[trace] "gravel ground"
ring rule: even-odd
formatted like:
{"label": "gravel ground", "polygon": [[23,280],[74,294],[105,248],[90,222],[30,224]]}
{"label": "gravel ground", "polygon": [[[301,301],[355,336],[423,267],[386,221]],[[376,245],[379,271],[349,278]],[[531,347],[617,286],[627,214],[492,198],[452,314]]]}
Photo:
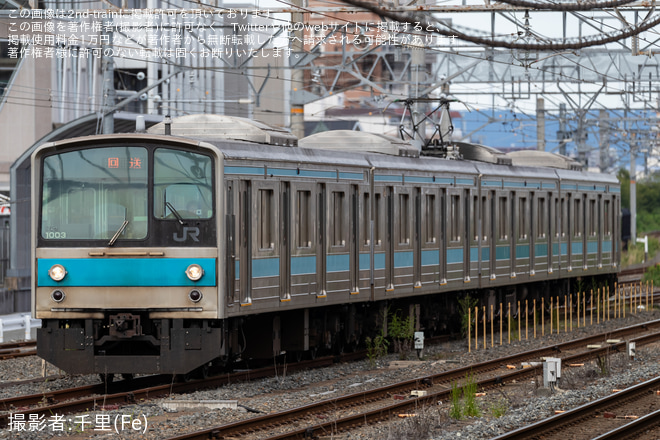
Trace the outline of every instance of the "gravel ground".
{"label": "gravel ground", "polygon": [[[38,421],[25,417],[25,427],[16,426],[0,431],[0,438],[43,439],[56,437],[120,439],[164,439],[178,432],[187,432],[266,413],[303,405],[312,402],[483,361],[534,348],[613,329],[647,320],[660,319],[660,311],[654,311],[573,331],[568,334],[563,333],[468,353],[465,341],[452,342],[426,348],[423,361],[405,369],[389,369],[389,363],[398,359],[394,354],[378,360],[374,367],[367,361],[335,365],[329,368],[288,374],[272,378],[228,385],[217,389],[173,396],[168,400],[237,400],[240,408],[214,410],[200,409],[172,412],[163,409],[163,399],[118,408],[67,416],[61,422],[56,414]],[[398,419],[334,437],[338,439],[488,439],[525,424],[551,416],[555,410],[565,410],[611,393],[612,389],[625,387],[656,376],[660,349],[651,346],[637,348],[637,359],[633,362],[616,353],[609,358],[609,374],[603,375],[599,366],[591,363],[582,368],[564,369],[560,389],[551,394],[534,383],[508,384],[499,390],[491,391],[477,402],[483,415],[459,421],[448,418],[449,402],[444,402],[431,408],[420,408],[416,418]],[[0,383],[40,376],[42,371],[42,361],[35,356],[0,362]],[[0,398],[35,393],[98,382],[97,376],[74,376],[38,384],[2,389]],[[57,370],[49,366],[46,374],[58,374]]]}

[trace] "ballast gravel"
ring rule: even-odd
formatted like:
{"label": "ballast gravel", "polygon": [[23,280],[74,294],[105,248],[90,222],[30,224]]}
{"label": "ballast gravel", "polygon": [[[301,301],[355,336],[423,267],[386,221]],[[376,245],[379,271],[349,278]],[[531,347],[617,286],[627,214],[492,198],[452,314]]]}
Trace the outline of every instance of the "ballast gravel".
{"label": "ballast gravel", "polygon": [[[423,361],[402,369],[391,369],[390,365],[399,355],[391,354],[371,364],[367,361],[339,364],[322,369],[291,373],[265,379],[231,384],[222,387],[119,407],[112,407],[69,415],[52,415],[39,421],[31,419],[29,414],[12,426],[0,430],[0,439],[18,439],[35,440],[64,437],[75,439],[165,439],[176,434],[185,433],[339,396],[505,356],[510,354],[660,318],[660,311],[655,310],[574,330],[573,332],[556,334],[468,352],[466,341],[455,341],[425,348]],[[637,348],[637,358],[633,361],[623,354],[613,353],[605,366],[594,363],[578,368],[562,369],[562,380],[554,392],[543,388],[540,377],[535,381],[517,384],[508,384],[478,400],[481,416],[458,420],[449,417],[450,402],[418,409],[417,417],[392,420],[334,436],[338,440],[361,439],[410,440],[489,439],[521,426],[552,416],[556,410],[567,410],[610,394],[614,388],[622,388],[657,377],[660,347],[652,345]],[[21,395],[46,393],[53,390],[98,383],[97,376],[67,376],[45,382],[0,388],[0,399]],[[42,361],[35,356],[0,361],[0,384],[42,376]],[[239,407],[211,410],[200,408],[173,411],[164,409],[163,404],[166,400],[236,400]],[[56,375],[60,373],[55,367],[47,366],[45,375]],[[416,359],[412,352],[407,359]]]}

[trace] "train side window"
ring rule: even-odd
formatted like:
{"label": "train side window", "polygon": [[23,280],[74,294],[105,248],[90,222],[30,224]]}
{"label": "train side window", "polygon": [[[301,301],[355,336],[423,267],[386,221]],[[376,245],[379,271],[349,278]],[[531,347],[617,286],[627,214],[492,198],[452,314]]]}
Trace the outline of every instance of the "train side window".
{"label": "train side window", "polygon": [[546,238],[546,198],[540,197],[537,201],[538,205],[537,206],[537,238]]}
{"label": "train side window", "polygon": [[332,246],[345,246],[346,242],[344,237],[343,218],[344,214],[348,211],[344,208],[345,194],[344,192],[333,191],[332,194],[332,219],[333,219],[331,231],[332,235],[331,240]]}
{"label": "train side window", "polygon": [[519,197],[518,210],[519,232],[518,231],[519,239],[526,239],[527,237],[528,218],[527,211],[527,197]]}
{"label": "train side window", "polygon": [[508,201],[506,196],[500,196],[498,203],[498,236],[499,240],[508,240],[508,225],[509,225],[507,204]]}
{"label": "train side window", "polygon": [[[560,202],[561,214],[557,217],[561,217],[561,223],[560,227],[561,233],[561,237],[565,237],[567,233],[568,222],[568,218],[567,206],[570,206],[570,202],[569,204],[566,203],[566,199],[562,197]],[[570,201],[570,193],[569,195],[569,203]]]}
{"label": "train side window", "polygon": [[611,233],[610,212],[610,201],[608,200],[604,200],[604,211],[603,215],[604,223],[603,225],[604,231],[603,230],[604,235],[610,235]]}
{"label": "train side window", "polygon": [[581,201],[579,198],[575,198],[574,201],[573,218],[574,236],[579,237],[582,235],[582,210]]}
{"label": "train side window", "polygon": [[382,197],[380,193],[376,193],[375,196],[374,230],[374,236],[375,246],[380,246],[382,243],[382,231],[381,222],[384,217],[383,212],[383,206]]}
{"label": "train side window", "polygon": [[488,210],[489,206],[488,201],[488,196],[482,196],[481,201],[481,207],[480,216],[482,223],[482,231],[481,229],[482,237],[482,241],[487,242],[488,240],[488,234],[490,230],[490,220],[491,222],[490,214]]}
{"label": "train side window", "polygon": [[370,228],[369,226],[371,221],[370,210],[370,194],[366,192],[363,193],[362,208],[362,215],[360,219],[360,236],[364,245],[369,247],[371,238],[370,237]]}
{"label": "train side window", "polygon": [[451,195],[450,200],[450,241],[460,241],[460,229],[462,214],[460,207],[460,195]]}
{"label": "train side window", "polygon": [[437,241],[435,227],[436,229],[435,222],[436,224],[435,213],[436,207],[434,194],[427,194],[425,197],[424,217],[425,225],[425,243],[430,244],[436,243]]}
{"label": "train side window", "polygon": [[479,197],[475,195],[474,197],[473,195],[472,217],[473,220],[472,231],[474,235],[474,240],[477,241],[479,240],[479,220],[481,215],[479,209]]}
{"label": "train side window", "polygon": [[596,209],[596,200],[589,200],[589,215],[588,220],[589,236],[596,236],[598,227],[597,223],[599,218]]}
{"label": "train side window", "polygon": [[297,248],[310,248],[312,244],[311,239],[311,229],[312,231],[310,210],[311,206],[311,191],[301,190],[297,192],[297,205],[296,207],[298,214]]}
{"label": "train side window", "polygon": [[399,244],[410,244],[410,238],[409,234],[410,224],[409,220],[410,216],[409,203],[409,194],[399,194],[399,221],[397,226],[399,230],[398,239]]}
{"label": "train side window", "polygon": [[274,249],[274,230],[276,222],[274,210],[274,191],[271,189],[259,189],[258,194],[258,208],[259,212],[258,223],[258,241],[260,250],[267,250]]}

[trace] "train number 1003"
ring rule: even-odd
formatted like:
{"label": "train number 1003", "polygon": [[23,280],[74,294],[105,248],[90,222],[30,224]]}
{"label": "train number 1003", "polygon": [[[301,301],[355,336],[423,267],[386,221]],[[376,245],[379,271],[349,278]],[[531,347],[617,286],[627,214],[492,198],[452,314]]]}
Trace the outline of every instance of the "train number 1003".
{"label": "train number 1003", "polygon": [[67,232],[59,232],[45,231],[44,234],[44,238],[49,239],[65,239],[67,234],[65,233]]}

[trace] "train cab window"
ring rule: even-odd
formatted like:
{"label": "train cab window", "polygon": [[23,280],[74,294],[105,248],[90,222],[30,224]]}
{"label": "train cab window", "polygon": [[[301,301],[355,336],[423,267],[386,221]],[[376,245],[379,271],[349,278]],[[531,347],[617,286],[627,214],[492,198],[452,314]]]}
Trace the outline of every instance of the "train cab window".
{"label": "train cab window", "polygon": [[297,237],[297,248],[311,248],[312,244],[311,239],[311,217],[310,212],[311,204],[311,191],[297,191],[297,204],[296,208],[298,213],[298,222],[297,226],[298,230]]}
{"label": "train cab window", "polygon": [[260,250],[267,250],[274,249],[275,226],[274,197],[274,191],[271,189],[259,189],[257,196],[258,222],[259,227],[257,229],[257,241]]}
{"label": "train cab window", "polygon": [[155,151],[154,156],[154,215],[159,219],[183,220],[188,219],[209,219],[213,216],[212,161],[210,157],[192,152],[160,148]]}
{"label": "train cab window", "polygon": [[437,239],[436,237],[435,212],[436,208],[435,201],[435,194],[426,194],[425,199],[424,212],[423,219],[425,223],[425,243],[429,244],[436,243]]}
{"label": "train cab window", "polygon": [[118,238],[124,240],[146,239],[148,219],[147,213],[148,187],[148,158],[147,149],[140,147],[109,147],[79,150],[50,155],[44,158],[43,167],[43,183],[41,218],[41,238],[49,240],[109,240],[119,231]]}

